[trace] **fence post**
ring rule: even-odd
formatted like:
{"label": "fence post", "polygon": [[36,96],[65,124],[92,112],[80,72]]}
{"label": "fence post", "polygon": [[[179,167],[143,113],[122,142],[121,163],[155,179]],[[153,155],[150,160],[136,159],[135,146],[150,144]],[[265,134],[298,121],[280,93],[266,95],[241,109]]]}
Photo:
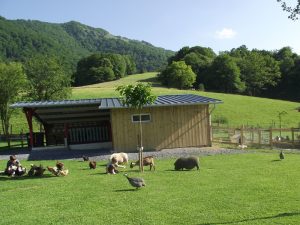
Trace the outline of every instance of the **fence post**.
{"label": "fence post", "polygon": [[241,143],[240,143],[243,147],[244,141],[244,136],[243,138],[244,134],[244,125],[242,125],[241,130],[241,135],[240,133],[241,137],[240,135]]}
{"label": "fence post", "polygon": [[258,140],[259,148],[261,145],[261,133],[262,135],[261,129],[258,128]]}
{"label": "fence post", "polygon": [[272,126],[269,131],[269,136],[270,148],[272,149],[273,148],[273,144],[272,133]]}
{"label": "fence post", "polygon": [[291,128],[292,138],[292,142],[293,148],[295,146],[295,142],[294,133],[294,128]]}

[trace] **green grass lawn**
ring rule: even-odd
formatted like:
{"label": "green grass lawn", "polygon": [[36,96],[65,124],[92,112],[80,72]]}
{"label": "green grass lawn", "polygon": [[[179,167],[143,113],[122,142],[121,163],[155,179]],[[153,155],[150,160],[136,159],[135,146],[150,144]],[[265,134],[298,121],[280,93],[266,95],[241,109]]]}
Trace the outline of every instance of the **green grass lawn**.
{"label": "green grass lawn", "polygon": [[[43,178],[32,178],[26,177],[16,178],[0,177],[0,207],[1,217],[0,224],[10,224],[19,223],[23,225],[42,224],[68,225],[72,224],[300,224],[300,163],[300,154],[286,154],[286,159],[278,162],[278,151],[268,153],[254,153],[227,155],[206,156],[200,158],[201,167],[200,171],[173,171],[174,159],[156,160],[156,172],[146,171],[142,173],[126,168],[118,175],[105,175],[103,166],[98,166],[96,170],[89,170],[87,162],[83,162],[67,160],[63,161],[71,173],[66,177],[54,177],[47,172]],[[145,179],[147,186],[140,190],[134,190],[123,175],[126,170],[130,176],[139,176]],[[37,164],[41,163],[45,166],[54,165],[55,161],[36,161]],[[28,167],[31,162],[25,160],[22,164]],[[0,164],[0,168],[4,168],[6,162],[2,160]],[[104,160],[97,165],[105,164]]]}

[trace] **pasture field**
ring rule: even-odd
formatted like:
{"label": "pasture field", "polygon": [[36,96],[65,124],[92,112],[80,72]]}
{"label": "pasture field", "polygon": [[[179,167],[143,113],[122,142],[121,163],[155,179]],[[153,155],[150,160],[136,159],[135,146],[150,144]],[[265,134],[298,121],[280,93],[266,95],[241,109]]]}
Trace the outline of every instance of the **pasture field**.
{"label": "pasture field", "polygon": [[[118,93],[114,90],[120,85],[132,84],[138,82],[150,82],[153,87],[153,92],[155,95],[178,94],[195,94],[205,96],[222,100],[225,103],[217,105],[212,114],[212,121],[215,122],[224,119],[229,123],[225,124],[232,127],[241,127],[242,125],[268,128],[272,125],[278,128],[279,126],[279,119],[278,114],[283,111],[288,113],[282,116],[282,127],[300,127],[300,113],[295,109],[300,106],[300,103],[262,98],[253,97],[238,95],[207,92],[202,92],[195,90],[180,90],[172,88],[166,88],[161,86],[156,79],[156,72],[151,73],[137,74],[128,76],[119,80],[91,85],[72,88],[72,99],[82,99],[108,97],[118,97]],[[16,110],[16,111],[11,120],[13,133],[19,133],[22,129],[24,133],[28,132],[28,126],[24,115],[21,110]],[[34,125],[36,131],[38,131],[39,126],[36,122]]]}
{"label": "pasture field", "polygon": [[[104,161],[99,161],[96,170],[89,170],[86,162],[71,160],[64,160],[65,166],[71,173],[65,177],[55,177],[46,172],[43,178],[31,178],[26,176],[17,178],[9,178],[5,176],[0,176],[0,199],[1,225],[21,223],[23,225],[42,224],[69,225],[80,224],[84,225],[105,224],[186,224],[207,224],[300,224],[300,218],[300,154],[286,154],[285,160],[279,161],[277,151],[271,152],[248,152],[244,154],[234,154],[207,156],[200,157],[201,170],[181,171],[173,171],[173,164],[176,159],[156,159],[156,172],[150,172],[147,167],[144,173],[140,173],[133,169],[128,168],[124,169],[117,175],[105,175]],[[143,177],[148,185],[138,191],[131,187],[124,176],[124,172],[128,172],[129,176]],[[22,164],[28,168],[31,163],[53,166],[56,161],[22,161]],[[3,159],[0,163],[0,168],[4,168],[6,163]]]}
{"label": "pasture field", "polygon": [[300,113],[295,109],[300,106],[300,103],[278,100],[230,94],[217,93],[197,91],[198,90],[180,90],[172,88],[165,88],[160,85],[155,78],[157,73],[147,73],[143,74],[130,75],[117,81],[115,81],[73,88],[72,93],[72,99],[108,97],[118,97],[118,93],[114,89],[120,85],[125,85],[137,82],[151,82],[153,87],[153,92],[155,95],[178,94],[195,94],[222,100],[224,104],[217,105],[212,115],[212,120],[216,121],[220,118],[225,118],[228,122],[229,126],[240,126],[244,125],[268,128],[272,125],[279,127],[279,121],[278,114],[283,111],[288,112],[282,118],[282,127],[299,127],[300,121]]}

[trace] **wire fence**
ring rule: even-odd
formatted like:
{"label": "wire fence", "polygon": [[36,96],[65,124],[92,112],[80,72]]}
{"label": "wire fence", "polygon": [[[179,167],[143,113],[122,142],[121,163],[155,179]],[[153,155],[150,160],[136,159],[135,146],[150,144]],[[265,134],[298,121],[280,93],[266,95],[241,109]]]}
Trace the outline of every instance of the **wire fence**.
{"label": "wire fence", "polygon": [[300,149],[300,128],[271,128],[267,129],[261,128],[249,128],[243,126],[239,128],[231,128],[227,127],[213,126],[212,128],[213,142],[218,143],[230,144],[244,146],[250,146],[263,147],[267,146],[273,148],[296,148]]}

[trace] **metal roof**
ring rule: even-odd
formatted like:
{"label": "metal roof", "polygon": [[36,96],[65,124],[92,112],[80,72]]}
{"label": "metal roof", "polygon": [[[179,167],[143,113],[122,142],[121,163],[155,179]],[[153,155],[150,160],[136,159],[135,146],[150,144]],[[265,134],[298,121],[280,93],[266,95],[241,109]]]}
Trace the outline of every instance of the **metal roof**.
{"label": "metal roof", "polygon": [[[100,110],[101,109],[124,108],[129,108],[123,105],[120,98],[101,98],[97,99],[88,99],[72,100],[50,101],[45,101],[23,102],[18,102],[11,105],[12,108],[42,108],[63,107],[69,106],[92,105],[99,105]],[[153,104],[144,106],[146,107],[161,106],[187,105],[208,104],[215,104],[224,103],[220,100],[206,97],[197,95],[189,94],[182,95],[166,95],[158,96],[156,100]]]}
{"label": "metal roof", "polygon": [[[144,106],[146,107],[167,106],[182,105],[186,105],[207,104],[218,104],[223,102],[220,100],[210,98],[197,95],[189,94],[185,94],[187,95],[168,95],[158,96],[156,100],[153,104]],[[104,99],[101,101],[101,105],[98,107],[101,109],[124,108],[129,108],[125,106],[124,106],[120,100],[120,99],[116,98],[114,99]]]}
{"label": "metal roof", "polygon": [[10,107],[15,108],[46,108],[64,106],[71,106],[90,105],[100,105],[102,100],[103,99],[82,99],[78,100],[68,100],[50,101],[41,101],[23,102],[17,102],[11,105]]}

